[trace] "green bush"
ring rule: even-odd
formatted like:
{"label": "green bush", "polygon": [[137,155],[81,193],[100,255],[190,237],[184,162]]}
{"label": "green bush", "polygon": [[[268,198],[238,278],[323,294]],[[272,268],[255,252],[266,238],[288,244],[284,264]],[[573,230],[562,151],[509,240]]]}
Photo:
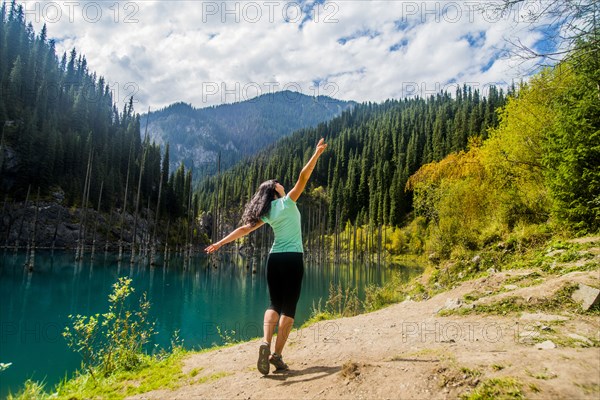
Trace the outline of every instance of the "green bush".
{"label": "green bush", "polygon": [[97,372],[104,376],[108,376],[117,371],[126,371],[135,369],[143,363],[145,354],[143,348],[155,333],[154,326],[148,319],[150,305],[145,293],[140,297],[138,310],[131,310],[128,298],[134,291],[130,278],[122,277],[113,285],[113,291],[109,296],[109,309],[107,313],[90,316],[70,315],[72,327],[66,327],[63,333],[68,345],[82,356],[83,366],[95,380]]}
{"label": "green bush", "polygon": [[388,305],[401,301],[403,294],[397,285],[391,282],[389,282],[381,287],[370,285],[366,287],[366,295],[364,303],[364,307],[366,311],[374,311],[382,308]]}

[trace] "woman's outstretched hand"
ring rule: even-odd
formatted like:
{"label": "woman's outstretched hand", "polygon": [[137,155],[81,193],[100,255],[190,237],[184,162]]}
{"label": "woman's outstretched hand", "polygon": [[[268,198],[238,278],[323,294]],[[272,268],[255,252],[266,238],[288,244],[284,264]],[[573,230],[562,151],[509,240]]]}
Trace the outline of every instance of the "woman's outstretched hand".
{"label": "woman's outstretched hand", "polygon": [[206,247],[204,251],[208,254],[210,254],[217,251],[221,247],[221,243],[220,245],[217,241],[217,243],[212,244],[207,247]]}
{"label": "woman's outstretched hand", "polygon": [[324,152],[328,145],[325,143],[324,142],[324,138],[321,138],[317,145],[315,152],[315,154],[319,155],[319,156]]}

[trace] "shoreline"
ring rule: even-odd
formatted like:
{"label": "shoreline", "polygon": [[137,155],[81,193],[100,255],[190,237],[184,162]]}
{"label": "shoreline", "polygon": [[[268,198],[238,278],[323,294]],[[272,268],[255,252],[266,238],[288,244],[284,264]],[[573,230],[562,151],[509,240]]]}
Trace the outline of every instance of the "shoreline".
{"label": "shoreline", "polygon": [[[419,290],[411,292],[406,288],[395,288],[402,301],[351,317],[311,321],[306,325],[292,331],[284,356],[291,369],[290,373],[261,376],[256,370],[256,354],[260,338],[200,350],[168,355],[166,361],[178,364],[169,372],[161,371],[160,364],[115,379],[113,383],[117,398],[153,399],[164,398],[277,398],[283,386],[289,398],[496,398],[496,395],[475,397],[482,393],[514,394],[514,398],[596,398],[600,391],[600,368],[594,369],[589,365],[600,365],[600,307],[583,312],[571,297],[579,284],[600,289],[600,237],[587,237],[568,241],[574,246],[560,249],[559,242],[550,242],[530,253],[517,256],[509,266],[481,271],[474,276],[466,276],[441,288],[431,284],[431,272],[451,268],[451,263],[430,268],[410,283]],[[65,394],[66,398],[106,397],[98,393],[94,395],[76,390]],[[151,386],[145,377],[158,374]],[[166,376],[172,377],[167,382],[158,379]],[[406,293],[416,293],[407,300]]]}
{"label": "shoreline", "polygon": [[[439,316],[438,312],[452,307],[453,301],[478,288],[501,288],[505,281],[521,274],[524,270],[512,270],[464,282],[454,289],[436,295],[425,301],[406,301],[366,314],[319,322],[291,333],[284,355],[291,369],[288,373],[272,374],[262,377],[255,369],[256,353],[260,339],[226,348],[186,356],[183,361],[183,375],[197,371],[196,375],[174,390],[163,389],[128,397],[132,399],[239,398],[277,398],[283,388],[288,398],[460,398],[493,386],[498,390],[518,394],[515,398],[596,398],[600,390],[599,370],[589,367],[600,363],[600,333],[597,329],[600,319],[598,315],[559,310],[536,313],[516,313],[505,315],[476,314]],[[599,269],[571,273],[570,281],[600,284],[597,277]],[[548,289],[560,281],[560,277],[552,277],[540,285],[539,290]],[[202,381],[201,377],[209,377],[221,373],[218,380]],[[546,347],[542,344],[553,339],[556,347]],[[570,338],[576,334],[581,338]]]}

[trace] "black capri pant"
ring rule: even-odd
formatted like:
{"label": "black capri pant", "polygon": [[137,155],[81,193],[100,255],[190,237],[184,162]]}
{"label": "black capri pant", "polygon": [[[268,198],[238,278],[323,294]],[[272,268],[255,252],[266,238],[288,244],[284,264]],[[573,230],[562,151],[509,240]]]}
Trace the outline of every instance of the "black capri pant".
{"label": "black capri pant", "polygon": [[267,308],[277,312],[278,314],[293,318],[295,318],[296,306],[300,296],[302,280],[304,271],[303,260],[303,253],[295,252],[287,252],[283,253],[270,253],[267,262],[267,281],[269,290],[271,305]]}

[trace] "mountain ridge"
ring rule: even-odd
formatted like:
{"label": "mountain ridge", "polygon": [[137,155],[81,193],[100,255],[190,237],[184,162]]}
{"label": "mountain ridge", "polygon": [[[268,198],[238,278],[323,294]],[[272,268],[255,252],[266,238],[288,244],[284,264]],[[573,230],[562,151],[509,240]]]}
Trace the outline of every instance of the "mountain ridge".
{"label": "mountain ridge", "polygon": [[211,174],[216,172],[216,159],[221,152],[221,167],[225,169],[245,157],[254,154],[259,150],[283,137],[305,128],[314,127],[320,123],[333,119],[347,109],[355,106],[357,102],[339,100],[326,96],[310,96],[288,90],[264,94],[248,100],[199,108],[185,102],[176,102],[157,111],[142,115],[141,134],[146,133],[145,121],[148,120],[148,133],[150,140],[164,146],[169,143],[170,171],[174,170],[182,163],[188,168],[193,168],[203,174]]}

